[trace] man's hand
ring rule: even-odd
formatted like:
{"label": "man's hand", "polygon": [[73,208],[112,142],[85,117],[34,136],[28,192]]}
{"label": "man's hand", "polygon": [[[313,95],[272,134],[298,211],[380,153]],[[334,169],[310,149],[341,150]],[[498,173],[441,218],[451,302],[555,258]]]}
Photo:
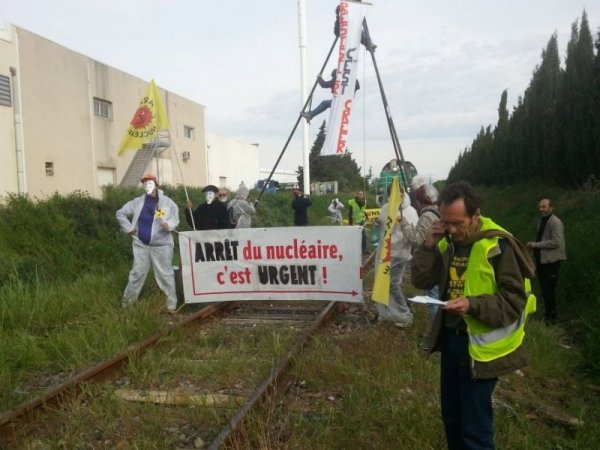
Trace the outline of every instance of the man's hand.
{"label": "man's hand", "polygon": [[435,247],[439,241],[443,238],[446,233],[445,227],[441,221],[437,220],[438,221],[433,222],[431,227],[424,242],[424,246],[431,249]]}
{"label": "man's hand", "polygon": [[166,231],[170,231],[169,223],[165,221],[162,221],[161,223],[161,227]]}
{"label": "man's hand", "polygon": [[137,232],[137,231],[135,228],[131,230],[128,234],[129,235],[133,237],[136,236]]}
{"label": "man's hand", "polygon": [[527,242],[526,245],[526,247],[532,249],[536,247],[536,243],[534,242]]}
{"label": "man's hand", "polygon": [[451,313],[456,314],[463,316],[467,314],[469,309],[470,305],[468,298],[460,297],[451,300],[445,305],[443,307],[444,310]]}
{"label": "man's hand", "polygon": [[187,200],[186,203],[186,207],[188,208],[192,208],[192,204],[191,200]]}

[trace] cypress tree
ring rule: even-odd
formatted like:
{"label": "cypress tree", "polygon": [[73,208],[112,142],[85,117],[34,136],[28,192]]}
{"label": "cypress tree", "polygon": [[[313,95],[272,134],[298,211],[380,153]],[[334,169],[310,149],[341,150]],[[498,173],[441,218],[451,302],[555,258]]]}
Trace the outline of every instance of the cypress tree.
{"label": "cypress tree", "polygon": [[558,116],[557,105],[560,83],[562,78],[556,33],[550,39],[545,49],[542,53],[542,62],[534,72],[529,91],[529,101],[531,140],[531,146],[533,169],[540,178],[554,177],[558,174],[554,171],[559,165],[559,158],[560,138],[558,132]]}
{"label": "cypress tree", "polygon": [[537,177],[551,180],[572,187],[581,186],[592,175],[600,179],[600,31],[594,44],[585,10],[583,12],[580,24],[573,22],[571,37],[568,43],[565,70],[561,70],[556,33],[552,35],[543,53],[540,65],[535,68],[530,84],[509,116],[507,109],[507,91],[502,93],[498,110],[498,122],[493,132],[482,127],[471,145],[463,151],[449,172],[448,181],[465,179],[474,183],[495,184],[506,184],[519,179]]}
{"label": "cypress tree", "polygon": [[498,109],[498,121],[493,134],[493,156],[495,160],[495,164],[496,168],[494,172],[496,184],[502,185],[508,182],[508,175],[510,163],[508,151],[509,133],[509,113],[507,107],[507,99],[508,95],[507,90],[504,90],[501,95],[500,103]]}
{"label": "cypress tree", "polygon": [[573,24],[571,38],[568,45],[564,80],[561,91],[561,100],[559,105],[562,128],[562,149],[566,170],[564,181],[573,186],[578,186],[585,182],[596,166],[592,137],[594,132],[593,103],[594,105],[592,85],[594,70],[594,61],[593,42],[587,19],[587,15],[584,10],[579,31],[576,22]]}
{"label": "cypress tree", "polygon": [[595,43],[596,52],[593,70],[593,84],[592,88],[593,96],[593,109],[592,113],[593,119],[593,128],[594,132],[593,139],[595,164],[594,172],[596,180],[600,180],[600,31],[598,31]]}

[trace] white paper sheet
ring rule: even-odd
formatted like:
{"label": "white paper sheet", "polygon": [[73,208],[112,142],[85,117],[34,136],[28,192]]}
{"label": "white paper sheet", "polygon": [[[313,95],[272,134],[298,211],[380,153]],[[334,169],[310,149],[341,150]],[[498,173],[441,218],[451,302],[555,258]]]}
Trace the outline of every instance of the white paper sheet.
{"label": "white paper sheet", "polygon": [[408,298],[408,300],[417,303],[428,304],[432,304],[445,305],[448,303],[447,302],[436,299],[429,296],[416,296],[412,298]]}

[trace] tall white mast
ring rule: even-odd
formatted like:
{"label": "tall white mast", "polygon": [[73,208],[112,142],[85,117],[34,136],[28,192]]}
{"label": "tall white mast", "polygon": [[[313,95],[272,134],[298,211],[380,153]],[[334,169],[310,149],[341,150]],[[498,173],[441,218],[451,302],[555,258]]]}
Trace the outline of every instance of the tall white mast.
{"label": "tall white mast", "polygon": [[[303,107],[306,102],[307,96],[307,80],[306,57],[306,39],[305,0],[298,0],[298,12],[299,34],[300,61],[301,77],[301,107]],[[308,145],[308,126],[305,120],[302,120],[303,157],[303,185],[304,195],[310,195],[310,178],[309,155],[310,155]]]}

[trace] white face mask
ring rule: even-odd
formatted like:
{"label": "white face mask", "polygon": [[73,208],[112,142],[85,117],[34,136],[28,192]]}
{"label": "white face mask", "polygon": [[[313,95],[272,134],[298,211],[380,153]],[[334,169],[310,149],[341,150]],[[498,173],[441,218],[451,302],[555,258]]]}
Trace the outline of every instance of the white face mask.
{"label": "white face mask", "polygon": [[154,191],[156,189],[156,185],[154,181],[152,180],[148,180],[143,183],[143,184],[145,192],[149,195],[151,195]]}
{"label": "white face mask", "polygon": [[211,204],[213,201],[215,197],[215,193],[211,191],[207,191],[205,194],[206,203],[209,204]]}

